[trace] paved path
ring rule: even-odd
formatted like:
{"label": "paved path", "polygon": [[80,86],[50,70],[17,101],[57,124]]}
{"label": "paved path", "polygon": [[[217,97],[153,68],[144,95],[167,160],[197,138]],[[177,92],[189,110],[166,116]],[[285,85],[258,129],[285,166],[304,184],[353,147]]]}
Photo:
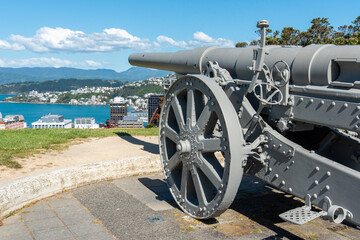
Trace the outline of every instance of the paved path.
{"label": "paved path", "polygon": [[343,224],[337,225],[321,219],[317,219],[302,226],[295,225],[284,222],[279,218],[278,214],[303,204],[290,196],[273,190],[251,177],[245,176],[236,200],[230,209],[215,219],[204,221],[197,221],[185,215],[175,206],[161,175],[150,175],[125,178],[93,184],[51,197],[23,209],[14,215],[2,221],[3,226],[0,227],[0,240],[28,239],[45,240],[58,239],[94,239],[98,240],[129,239],[270,239],[360,239],[360,230]]}

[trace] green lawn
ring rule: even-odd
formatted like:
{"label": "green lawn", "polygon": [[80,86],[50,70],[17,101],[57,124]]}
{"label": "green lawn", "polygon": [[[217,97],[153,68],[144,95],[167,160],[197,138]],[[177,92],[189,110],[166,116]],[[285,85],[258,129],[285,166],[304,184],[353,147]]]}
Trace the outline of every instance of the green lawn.
{"label": "green lawn", "polygon": [[154,136],[158,135],[158,128],[130,129],[123,129],[115,128],[113,129],[34,129],[12,130],[4,130],[0,131],[0,165],[2,165],[13,168],[21,168],[21,165],[13,159],[17,157],[26,157],[39,152],[44,149],[59,149],[64,148],[64,143],[66,143],[73,139],[95,137],[101,137],[121,135],[137,135]]}

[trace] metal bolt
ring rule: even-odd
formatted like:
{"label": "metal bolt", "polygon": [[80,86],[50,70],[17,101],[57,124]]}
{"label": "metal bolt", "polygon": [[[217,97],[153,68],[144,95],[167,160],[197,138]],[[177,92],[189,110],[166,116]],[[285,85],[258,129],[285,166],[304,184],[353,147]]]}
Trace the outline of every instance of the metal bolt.
{"label": "metal bolt", "polygon": [[211,102],[211,105],[214,106],[215,104],[215,102]]}
{"label": "metal bolt", "polygon": [[320,101],[321,105],[324,105],[325,101],[324,103],[324,100],[322,100]]}
{"label": "metal bolt", "polygon": [[280,176],[277,174],[275,174],[275,178],[278,178]]}
{"label": "metal bolt", "polygon": [[286,169],[289,169],[289,166],[286,166]]}
{"label": "metal bolt", "polygon": [[273,148],[276,148],[276,144],[273,144]]}
{"label": "metal bolt", "polygon": [[329,171],[328,170],[326,174],[328,175],[326,176],[331,176],[331,172]]}
{"label": "metal bolt", "polygon": [[302,96],[299,100],[299,102],[302,102],[304,99]]}
{"label": "metal bolt", "polygon": [[314,183],[316,185],[320,184],[319,183],[318,180],[315,180]]}
{"label": "metal bolt", "polygon": [[317,165],[315,169],[317,171],[319,171],[320,169]]}
{"label": "metal bolt", "polygon": [[347,102],[346,104],[345,102],[344,107],[347,108],[348,106]]}
{"label": "metal bolt", "polygon": [[315,199],[318,197],[316,193],[314,193],[313,196]]}
{"label": "metal bolt", "polygon": [[332,102],[331,105],[334,106],[337,104],[334,102]]}
{"label": "metal bolt", "polygon": [[315,101],[312,99],[310,99],[310,103],[313,103]]}
{"label": "metal bolt", "polygon": [[330,186],[328,185],[327,184],[325,188],[327,189],[325,190],[330,190]]}
{"label": "metal bolt", "polygon": [[269,172],[273,171],[272,170],[272,168],[269,168]]}
{"label": "metal bolt", "polygon": [[284,180],[280,183],[283,185],[285,185],[285,181]]}
{"label": "metal bolt", "polygon": [[288,191],[291,192],[292,192],[292,188],[289,188]]}
{"label": "metal bolt", "polygon": [[358,109],[356,110],[360,110],[360,106],[355,107]]}

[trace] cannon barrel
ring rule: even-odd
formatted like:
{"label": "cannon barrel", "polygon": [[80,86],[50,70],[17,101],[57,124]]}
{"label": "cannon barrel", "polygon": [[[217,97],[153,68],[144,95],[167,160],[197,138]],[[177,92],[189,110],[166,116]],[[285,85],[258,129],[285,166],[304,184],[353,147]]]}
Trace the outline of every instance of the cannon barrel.
{"label": "cannon barrel", "polygon": [[[268,55],[265,58],[265,63],[270,69],[276,61],[283,60],[290,66],[292,83],[298,85],[328,85],[335,81],[344,85],[360,85],[360,79],[357,78],[360,74],[360,46],[311,45],[306,47],[286,46],[267,46]],[[182,74],[196,74],[201,73],[208,61],[217,61],[219,66],[228,70],[233,78],[242,79],[252,79],[253,73],[249,68],[252,64],[253,56],[255,47],[235,48],[200,47],[193,50],[185,51],[179,51],[171,53],[134,53],[129,56],[130,64],[137,66],[171,71]]]}

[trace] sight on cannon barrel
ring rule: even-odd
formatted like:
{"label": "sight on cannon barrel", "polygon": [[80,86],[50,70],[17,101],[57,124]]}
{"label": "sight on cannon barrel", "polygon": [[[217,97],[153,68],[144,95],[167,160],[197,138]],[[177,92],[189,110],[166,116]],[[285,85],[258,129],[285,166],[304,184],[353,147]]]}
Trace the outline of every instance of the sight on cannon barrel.
{"label": "sight on cannon barrel", "polygon": [[[159,133],[160,154],[164,173],[170,192],[181,209],[192,217],[204,219],[220,215],[231,205],[239,187],[243,173],[250,174],[264,181],[271,186],[305,200],[305,205],[286,212],[280,215],[282,219],[297,224],[302,224],[321,216],[327,216],[332,222],[339,223],[345,220],[360,225],[360,210],[358,202],[360,192],[360,46],[311,45],[306,47],[288,46],[265,46],[265,34],[268,21],[262,20],[257,25],[261,30],[261,46],[238,48],[201,47],[190,51],[180,51],[172,53],[136,53],[130,55],[129,61],[132,65],[171,71],[184,75],[170,85],[164,100],[160,118]],[[311,206],[318,206],[321,210],[313,210]]]}

